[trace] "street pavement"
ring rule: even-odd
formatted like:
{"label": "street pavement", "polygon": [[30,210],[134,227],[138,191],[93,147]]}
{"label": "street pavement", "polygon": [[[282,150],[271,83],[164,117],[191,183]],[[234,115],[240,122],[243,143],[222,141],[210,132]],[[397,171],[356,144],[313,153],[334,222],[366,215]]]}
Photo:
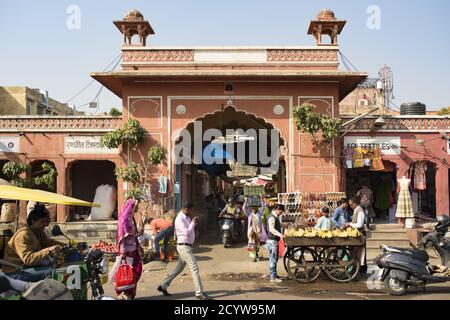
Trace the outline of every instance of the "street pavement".
{"label": "street pavement", "polygon": [[[194,248],[205,290],[210,295],[215,299],[222,300],[290,300],[294,299],[305,300],[331,300],[335,299],[366,300],[400,299],[425,300],[433,299],[446,300],[450,299],[450,284],[427,285],[425,293],[423,289],[413,288],[409,289],[407,295],[400,297],[392,297],[384,291],[383,284],[375,280],[374,281],[363,279],[349,283],[339,283],[330,281],[326,276],[322,276],[313,283],[305,284],[287,279],[280,284],[271,284],[267,277],[268,271],[268,255],[266,249],[262,249],[263,260],[256,262],[252,262],[243,242],[230,248],[224,248],[217,234],[209,234],[199,241],[199,245]],[[168,297],[162,296],[156,289],[169,272],[175,268],[177,261],[172,261],[167,264],[157,261],[153,261],[144,265],[144,269],[141,279],[138,284],[137,299],[150,300],[174,299],[179,300],[194,300],[194,285],[188,267],[184,271],[180,276],[175,279],[168,290],[174,296]],[[279,276],[288,277],[281,260],[279,260],[278,266]],[[114,287],[110,284],[106,284],[105,289],[107,295],[115,296]],[[369,265],[369,274],[376,274],[377,266]]]}

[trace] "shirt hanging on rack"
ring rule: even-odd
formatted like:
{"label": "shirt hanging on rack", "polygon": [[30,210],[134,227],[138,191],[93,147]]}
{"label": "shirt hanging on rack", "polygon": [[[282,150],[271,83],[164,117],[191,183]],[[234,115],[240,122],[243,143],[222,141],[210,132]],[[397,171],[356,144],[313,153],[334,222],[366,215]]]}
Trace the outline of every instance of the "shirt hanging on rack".
{"label": "shirt hanging on rack", "polygon": [[166,194],[167,192],[167,185],[168,181],[167,177],[165,177],[161,175],[159,178],[159,193],[162,194]]}
{"label": "shirt hanging on rack", "polygon": [[414,168],[414,189],[417,190],[426,190],[426,179],[427,163],[424,161],[419,161],[415,163]]}
{"label": "shirt hanging on rack", "polygon": [[352,169],[353,167],[353,159],[355,152],[352,148],[347,148],[343,150],[344,156],[344,167],[348,169]]}
{"label": "shirt hanging on rack", "polygon": [[361,148],[355,148],[353,158],[354,162],[354,166],[355,168],[359,168],[364,167],[364,161],[363,159],[365,150]]}
{"label": "shirt hanging on rack", "polygon": [[379,148],[374,148],[372,152],[372,158],[371,169],[369,170],[376,171],[381,171],[385,169],[382,159],[381,153],[381,149]]}

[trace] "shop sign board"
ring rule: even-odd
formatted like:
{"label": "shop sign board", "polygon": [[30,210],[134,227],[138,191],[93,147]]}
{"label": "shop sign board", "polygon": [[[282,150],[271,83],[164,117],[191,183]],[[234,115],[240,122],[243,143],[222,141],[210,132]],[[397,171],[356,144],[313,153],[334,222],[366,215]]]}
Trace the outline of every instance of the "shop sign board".
{"label": "shop sign board", "polygon": [[64,139],[64,150],[65,154],[118,154],[119,152],[118,148],[112,149],[104,147],[100,144],[100,140],[101,136],[66,136]]}
{"label": "shop sign board", "polygon": [[344,148],[358,148],[356,147],[363,148],[375,148],[377,147],[381,149],[383,155],[401,155],[401,141],[400,137],[390,137],[386,136],[380,137],[355,136],[345,136],[344,139]]}
{"label": "shop sign board", "polygon": [[17,137],[0,137],[0,152],[9,153],[19,153],[20,151],[20,141],[19,137],[15,136]]}

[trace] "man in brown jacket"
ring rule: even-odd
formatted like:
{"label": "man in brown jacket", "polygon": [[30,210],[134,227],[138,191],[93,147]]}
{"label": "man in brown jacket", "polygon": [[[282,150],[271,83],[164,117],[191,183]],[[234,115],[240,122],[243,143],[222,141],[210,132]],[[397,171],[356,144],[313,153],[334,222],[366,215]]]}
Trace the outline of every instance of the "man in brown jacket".
{"label": "man in brown jacket", "polygon": [[48,277],[51,275],[50,256],[61,251],[61,247],[62,243],[48,238],[44,231],[45,227],[49,226],[50,218],[49,212],[44,206],[38,205],[29,214],[27,218],[27,226],[20,228],[9,241],[5,249],[5,253],[4,260],[19,267],[14,267],[11,265],[3,264],[2,270],[8,277],[29,282],[36,282]]}

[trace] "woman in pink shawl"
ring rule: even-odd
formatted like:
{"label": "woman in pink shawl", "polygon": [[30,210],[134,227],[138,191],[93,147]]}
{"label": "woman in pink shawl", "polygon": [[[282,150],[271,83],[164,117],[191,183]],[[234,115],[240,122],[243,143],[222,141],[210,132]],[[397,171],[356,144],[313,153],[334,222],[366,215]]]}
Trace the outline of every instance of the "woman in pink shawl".
{"label": "woman in pink shawl", "polygon": [[[138,201],[133,199],[128,199],[124,206],[121,215],[119,216],[117,237],[118,241],[119,255],[123,258],[132,258],[133,260],[132,265],[134,273],[136,277],[136,283],[139,279],[142,272],[142,262],[139,250],[140,248],[138,239],[136,221],[135,223],[134,214],[137,209]],[[117,291],[118,296],[123,299],[134,299],[136,292],[136,288],[121,292]]]}

